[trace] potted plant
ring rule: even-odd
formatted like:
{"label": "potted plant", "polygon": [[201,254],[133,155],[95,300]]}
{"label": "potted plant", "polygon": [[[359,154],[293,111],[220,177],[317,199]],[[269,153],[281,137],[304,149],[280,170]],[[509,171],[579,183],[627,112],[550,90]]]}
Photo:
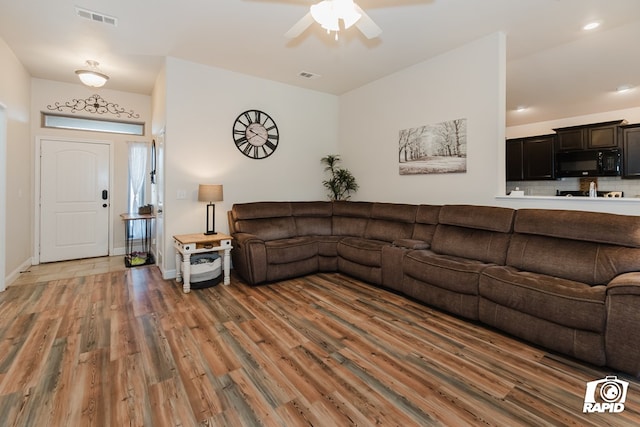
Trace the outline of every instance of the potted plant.
{"label": "potted plant", "polygon": [[359,188],[355,178],[349,170],[337,166],[340,161],[340,155],[331,154],[321,158],[321,163],[326,164],[325,171],[330,172],[330,178],[323,181],[323,184],[328,191],[329,198],[334,201],[339,200],[349,200],[351,192],[354,192]]}

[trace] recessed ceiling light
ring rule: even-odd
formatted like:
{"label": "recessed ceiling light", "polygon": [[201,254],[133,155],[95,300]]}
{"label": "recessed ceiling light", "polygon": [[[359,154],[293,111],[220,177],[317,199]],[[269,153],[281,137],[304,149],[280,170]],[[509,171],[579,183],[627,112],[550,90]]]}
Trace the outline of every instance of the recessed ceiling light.
{"label": "recessed ceiling light", "polygon": [[595,22],[591,22],[583,26],[583,30],[590,31],[595,29],[599,27],[601,24],[600,22],[594,21]]}
{"label": "recessed ceiling light", "polygon": [[526,111],[527,109],[527,107],[522,105],[517,107],[516,107],[515,111],[520,112]]}

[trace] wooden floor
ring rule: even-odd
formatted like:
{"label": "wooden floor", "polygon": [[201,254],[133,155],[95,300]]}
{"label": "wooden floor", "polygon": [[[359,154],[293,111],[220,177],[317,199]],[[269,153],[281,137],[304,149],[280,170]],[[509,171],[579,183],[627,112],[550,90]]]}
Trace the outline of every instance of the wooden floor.
{"label": "wooden floor", "polygon": [[622,413],[582,414],[586,383],[616,373],[606,369],[598,369],[536,348],[501,334],[445,314],[339,274],[323,274],[252,288],[232,276],[232,284],[183,294],[176,282],[163,280],[156,266],[127,269],[113,268],[99,274],[82,276],[70,268],[53,279],[37,280],[47,275],[31,272],[0,294],[0,426],[289,426],[536,425],[640,425],[640,381],[624,376],[619,378],[630,382],[625,409]]}

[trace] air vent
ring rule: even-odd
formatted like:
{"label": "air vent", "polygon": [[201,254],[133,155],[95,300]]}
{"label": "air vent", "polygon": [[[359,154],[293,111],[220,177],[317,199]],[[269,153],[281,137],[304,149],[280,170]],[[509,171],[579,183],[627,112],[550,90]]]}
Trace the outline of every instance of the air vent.
{"label": "air vent", "polygon": [[319,74],[311,73],[312,72],[301,71],[299,74],[299,76],[307,79],[313,79],[321,77]]}
{"label": "air vent", "polygon": [[117,18],[100,13],[92,11],[78,7],[76,7],[76,12],[79,17],[90,20],[96,22],[102,23],[113,26],[117,26]]}

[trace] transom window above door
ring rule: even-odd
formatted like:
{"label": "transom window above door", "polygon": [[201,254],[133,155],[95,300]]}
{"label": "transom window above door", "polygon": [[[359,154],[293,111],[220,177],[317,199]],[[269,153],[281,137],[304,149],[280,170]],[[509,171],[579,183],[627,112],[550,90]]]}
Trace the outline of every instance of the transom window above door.
{"label": "transom window above door", "polygon": [[145,123],[141,122],[132,122],[102,119],[94,119],[85,117],[62,115],[42,112],[42,127],[49,128],[66,129],[120,134],[142,136],[144,135]]}

